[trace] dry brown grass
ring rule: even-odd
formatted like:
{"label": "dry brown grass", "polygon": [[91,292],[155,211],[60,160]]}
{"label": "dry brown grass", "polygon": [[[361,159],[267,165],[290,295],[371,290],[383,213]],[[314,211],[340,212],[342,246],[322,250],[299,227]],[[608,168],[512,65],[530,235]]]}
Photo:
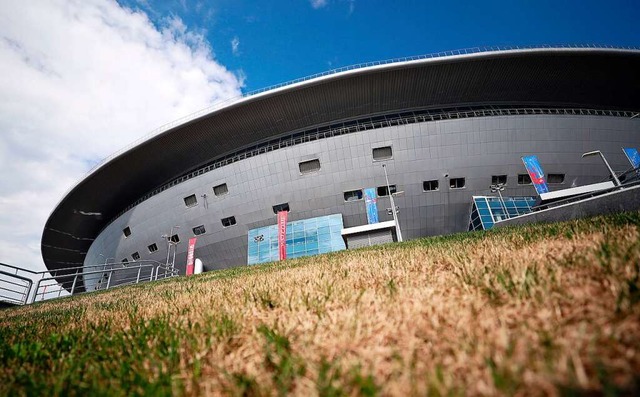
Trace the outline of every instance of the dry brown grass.
{"label": "dry brown grass", "polygon": [[[96,394],[99,389],[107,394],[266,395],[286,394],[301,395],[450,395],[556,395],[595,392],[638,393],[640,368],[640,234],[638,213],[545,226],[538,225],[474,235],[468,234],[302,259],[248,269],[208,273],[200,276],[125,288],[2,312],[0,327],[5,346],[1,353],[0,392],[56,394]],[[28,353],[35,339],[48,354]],[[124,365],[141,376],[137,381],[122,373]],[[9,351],[23,344],[24,354]],[[65,335],[74,342],[64,345]]]}

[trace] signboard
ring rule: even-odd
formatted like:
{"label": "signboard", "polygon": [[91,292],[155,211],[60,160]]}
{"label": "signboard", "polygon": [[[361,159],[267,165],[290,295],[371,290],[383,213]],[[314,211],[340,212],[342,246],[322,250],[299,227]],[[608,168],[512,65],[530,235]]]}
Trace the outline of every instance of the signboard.
{"label": "signboard", "polygon": [[367,219],[369,224],[379,223],[377,207],[377,197],[375,188],[368,188],[364,190],[365,199],[366,207]]}
{"label": "signboard", "polygon": [[195,246],[197,239],[198,238],[194,237],[189,240],[189,242],[187,254],[186,275],[192,275],[194,272],[194,254]]}
{"label": "signboard", "polygon": [[547,193],[549,192],[548,187],[545,180],[544,173],[536,155],[522,157],[522,160],[534,186],[538,194]]}
{"label": "signboard", "polygon": [[640,154],[636,148],[623,148],[623,150],[629,161],[633,167],[635,169],[637,169],[640,165]]}
{"label": "signboard", "polygon": [[286,237],[287,225],[288,211],[279,211],[277,215],[278,238],[279,260],[286,260]]}

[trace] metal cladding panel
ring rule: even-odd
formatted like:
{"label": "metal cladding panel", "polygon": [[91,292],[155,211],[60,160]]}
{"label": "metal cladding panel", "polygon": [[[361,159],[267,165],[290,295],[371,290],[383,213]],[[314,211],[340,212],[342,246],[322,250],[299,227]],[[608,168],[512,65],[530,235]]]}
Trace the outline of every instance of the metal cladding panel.
{"label": "metal cladding panel", "polygon": [[[475,118],[424,122],[364,131],[305,143],[270,152],[219,168],[176,185],[139,204],[116,220],[101,232],[87,253],[86,264],[94,264],[102,260],[100,254],[121,259],[139,251],[143,259],[165,261],[166,246],[160,236],[168,233],[174,225],[180,225],[177,264],[182,270],[186,257],[186,243],[194,226],[205,225],[206,233],[197,237],[196,257],[202,260],[208,270],[244,264],[247,259],[247,234],[249,230],[275,224],[276,217],[271,206],[287,202],[290,207],[290,217],[293,221],[342,212],[345,228],[367,224],[364,200],[344,202],[344,191],[360,188],[384,186],[385,181],[381,163],[371,159],[372,148],[390,144],[394,147],[394,159],[386,161],[390,182],[406,193],[395,201],[401,210],[399,216],[403,236],[407,239],[430,235],[450,233],[467,230],[472,195],[488,195],[493,175],[508,175],[506,195],[521,196],[536,194],[532,185],[518,185],[518,174],[526,172],[520,158],[523,150],[538,153],[547,173],[565,173],[565,183],[549,185],[553,190],[596,182],[606,177],[606,168],[596,159],[581,159],[580,155],[591,146],[602,147],[615,170],[625,169],[629,165],[619,146],[640,144],[640,120],[608,116],[523,115],[487,117],[482,124]],[[316,173],[302,175],[297,171],[298,161],[311,153],[317,154],[322,168]],[[381,221],[390,220],[388,197],[380,197],[378,204],[378,215]],[[227,183],[228,193],[221,197],[214,197],[212,188],[221,182]],[[424,180],[439,180],[439,191],[423,192]],[[450,189],[450,179],[454,177],[465,177],[465,188]],[[234,215],[238,224],[225,229],[219,219]],[[198,206],[186,207],[183,198],[193,194],[198,198]],[[154,242],[158,245],[159,251],[149,254],[146,247]],[[132,236],[124,239],[122,229],[131,226]],[[424,137],[442,138],[434,144]],[[573,131],[569,137],[559,133],[563,130]]]}
{"label": "metal cladding panel", "polygon": [[[184,124],[146,141],[115,158],[81,181],[64,199],[53,212],[47,222],[42,239],[43,258],[50,269],[60,268],[64,262],[75,262],[88,248],[91,241],[114,216],[143,195],[168,181],[213,159],[278,136],[317,126],[379,114],[406,110],[483,104],[488,105],[512,104],[561,106],[566,105],[612,110],[619,109],[640,110],[640,52],[613,50],[549,50],[478,54],[460,57],[448,57],[418,62],[387,65],[383,68],[367,68],[294,85],[247,98],[241,102]],[[74,210],[102,212],[102,219],[78,215]]]}

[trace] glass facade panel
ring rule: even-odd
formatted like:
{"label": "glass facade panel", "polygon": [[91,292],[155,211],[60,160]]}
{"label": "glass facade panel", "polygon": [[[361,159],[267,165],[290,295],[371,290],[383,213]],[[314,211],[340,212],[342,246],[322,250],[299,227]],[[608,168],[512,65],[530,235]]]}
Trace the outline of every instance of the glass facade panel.
{"label": "glass facade panel", "polygon": [[[341,233],[343,222],[341,213],[327,216],[295,221],[287,223],[287,232],[286,236],[287,244],[287,258],[295,258],[331,252],[346,249]],[[248,264],[254,264],[279,260],[277,225],[273,225],[249,230],[248,235]]]}
{"label": "glass facade panel", "polygon": [[494,223],[500,221],[519,216],[531,212],[532,208],[536,202],[535,197],[503,197],[502,201],[499,197],[480,196],[474,196],[468,230],[487,230],[493,227]]}

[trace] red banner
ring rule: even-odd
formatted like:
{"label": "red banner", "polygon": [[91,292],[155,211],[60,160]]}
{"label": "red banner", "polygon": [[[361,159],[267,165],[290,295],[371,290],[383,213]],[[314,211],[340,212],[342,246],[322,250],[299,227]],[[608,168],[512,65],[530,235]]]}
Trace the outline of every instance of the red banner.
{"label": "red banner", "polygon": [[198,238],[194,237],[189,240],[189,242],[187,254],[186,275],[192,275],[194,272],[194,254],[195,246],[197,239]]}
{"label": "red banner", "polygon": [[279,257],[280,261],[286,259],[286,235],[287,225],[288,211],[279,211],[277,216],[278,236]]}

